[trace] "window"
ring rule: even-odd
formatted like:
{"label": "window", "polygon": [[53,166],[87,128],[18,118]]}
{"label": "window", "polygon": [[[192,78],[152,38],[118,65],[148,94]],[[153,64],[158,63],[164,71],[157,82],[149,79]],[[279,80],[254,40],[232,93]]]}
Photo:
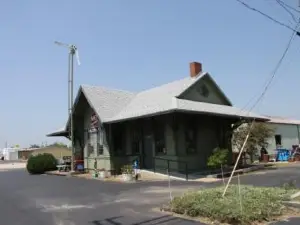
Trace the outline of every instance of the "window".
{"label": "window", "polygon": [[94,152],[94,148],[92,144],[90,143],[88,143],[88,155],[91,156]]}
{"label": "window", "polygon": [[192,154],[196,152],[196,146],[197,140],[196,136],[197,134],[197,130],[195,125],[192,120],[186,124],[185,135],[186,150],[187,154]]}
{"label": "window", "polygon": [[135,126],[132,132],[132,154],[140,154],[140,145],[142,136],[141,134],[141,130],[139,126]]}
{"label": "window", "polygon": [[282,139],[281,135],[275,135],[275,140],[276,146],[281,146],[282,144]]}
{"label": "window", "polygon": [[166,154],[165,139],[165,127],[163,122],[156,122],[154,125],[154,132],[155,146],[155,150],[157,154]]}
{"label": "window", "polygon": [[97,143],[97,133],[93,131],[91,132],[90,130],[88,133],[88,155],[89,157],[94,156],[96,155],[94,154],[96,154],[94,150],[95,150],[95,147]]}
{"label": "window", "polygon": [[97,136],[97,155],[103,155],[104,148],[103,145],[103,135],[104,137],[103,133],[103,129],[100,127],[99,129],[98,127]]}
{"label": "window", "polygon": [[203,84],[203,85],[197,88],[198,93],[205,97],[208,97],[209,95],[209,90],[205,84]]}
{"label": "window", "polygon": [[119,125],[113,129],[114,133],[113,134],[113,141],[114,149],[114,153],[117,155],[125,154],[122,150],[124,146],[123,143],[124,143],[123,138],[124,138],[123,131],[123,126],[121,124],[117,124]]}
{"label": "window", "polygon": [[97,146],[97,155],[103,155],[104,149],[103,145],[101,145],[98,141]]}

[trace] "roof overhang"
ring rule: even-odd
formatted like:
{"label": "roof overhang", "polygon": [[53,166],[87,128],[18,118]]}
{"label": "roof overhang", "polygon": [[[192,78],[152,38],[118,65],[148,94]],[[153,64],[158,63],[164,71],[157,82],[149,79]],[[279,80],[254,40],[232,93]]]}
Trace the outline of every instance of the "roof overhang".
{"label": "roof overhang", "polygon": [[103,121],[103,123],[108,124],[122,122],[139,119],[143,118],[147,118],[157,116],[173,113],[179,112],[182,113],[186,113],[202,115],[214,116],[221,117],[229,119],[246,120],[244,121],[254,120],[257,122],[267,122],[269,119],[265,117],[259,117],[261,116],[253,117],[255,116],[250,116],[244,115],[246,116],[238,115],[231,115],[218,113],[212,112],[205,112],[189,110],[181,109],[171,109],[169,110],[163,111],[155,113],[147,114],[134,117],[123,118],[121,119],[111,120]]}
{"label": "roof overhang", "polygon": [[50,133],[45,136],[49,137],[64,137],[68,138],[69,134],[69,133],[65,128],[61,128],[61,129],[54,132]]}

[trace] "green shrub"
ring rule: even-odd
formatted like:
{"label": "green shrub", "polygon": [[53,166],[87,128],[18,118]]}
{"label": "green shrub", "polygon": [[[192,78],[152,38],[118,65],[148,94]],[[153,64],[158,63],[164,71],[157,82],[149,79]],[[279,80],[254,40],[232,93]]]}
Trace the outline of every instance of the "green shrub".
{"label": "green shrub", "polygon": [[225,197],[223,199],[222,194],[225,187],[212,188],[186,194],[181,197],[175,197],[165,209],[174,212],[178,214],[182,214],[193,217],[204,217],[221,222],[232,224],[250,224],[255,221],[265,221],[281,215],[284,212],[285,208],[282,202],[284,200],[288,200],[291,194],[295,193],[298,190],[287,190],[283,188],[269,188],[263,187],[241,186],[240,185],[241,195],[239,195],[239,189],[237,185],[233,185],[229,187]]}
{"label": "green shrub", "polygon": [[57,161],[55,157],[51,154],[45,153],[44,154],[40,154],[32,156],[28,159],[26,169],[27,167],[27,171],[31,174],[41,174],[47,171],[57,170],[56,169]]}
{"label": "green shrub", "polygon": [[207,165],[209,167],[213,169],[219,168],[223,165],[227,165],[228,161],[228,155],[229,151],[227,149],[223,149],[217,148],[215,150],[214,148],[212,155],[208,158]]}
{"label": "green shrub", "polygon": [[124,165],[121,169],[122,174],[132,174],[133,172],[133,170],[132,165],[128,164],[130,165]]}

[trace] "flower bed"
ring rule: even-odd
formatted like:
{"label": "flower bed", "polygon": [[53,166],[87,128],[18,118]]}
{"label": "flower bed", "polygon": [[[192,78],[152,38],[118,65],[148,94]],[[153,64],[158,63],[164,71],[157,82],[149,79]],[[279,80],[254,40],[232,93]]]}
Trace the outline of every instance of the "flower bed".
{"label": "flower bed", "polygon": [[272,188],[262,187],[240,186],[241,195],[239,195],[239,189],[237,185],[233,185],[229,187],[224,199],[222,195],[224,187],[213,188],[201,190],[202,191],[188,193],[180,197],[177,197],[172,200],[169,205],[162,207],[162,210],[192,217],[202,217],[210,219],[212,221],[216,221],[232,224],[251,224],[254,222],[268,221],[280,216],[287,212],[287,208],[283,203],[283,201],[288,200],[292,194],[299,190],[288,188]]}

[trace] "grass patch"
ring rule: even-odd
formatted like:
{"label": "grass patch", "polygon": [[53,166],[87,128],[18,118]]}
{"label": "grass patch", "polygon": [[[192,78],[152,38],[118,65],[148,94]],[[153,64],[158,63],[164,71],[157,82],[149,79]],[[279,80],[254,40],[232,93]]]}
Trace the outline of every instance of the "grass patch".
{"label": "grass patch", "polygon": [[287,210],[283,203],[284,200],[289,200],[291,195],[298,191],[290,187],[286,188],[272,188],[264,187],[240,186],[241,198],[239,196],[239,189],[237,185],[231,185],[228,189],[225,197],[223,199],[222,195],[224,187],[205,189],[200,191],[188,193],[180,197],[177,197],[172,200],[169,205],[163,207],[162,210],[173,212],[175,213],[192,217],[201,217],[208,218],[214,222],[216,220],[223,223],[236,224],[249,224],[256,222],[269,221],[284,214]]}

